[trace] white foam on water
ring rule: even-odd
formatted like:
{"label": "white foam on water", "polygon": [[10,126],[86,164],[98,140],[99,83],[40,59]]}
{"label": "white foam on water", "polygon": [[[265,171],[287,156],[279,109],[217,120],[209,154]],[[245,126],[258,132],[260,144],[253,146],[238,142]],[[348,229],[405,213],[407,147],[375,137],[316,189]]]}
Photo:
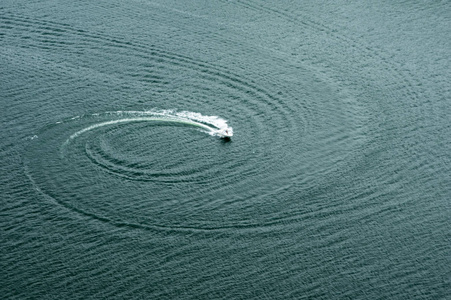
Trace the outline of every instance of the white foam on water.
{"label": "white foam on water", "polygon": [[209,127],[208,133],[212,135],[219,135],[219,133],[228,130],[228,131],[232,137],[233,133],[233,128],[229,127],[226,120],[217,116],[207,116],[197,112],[181,111],[181,112],[171,109],[166,110],[158,110],[136,111],[118,111],[113,113],[119,114],[143,116],[146,115],[159,116],[170,119],[172,121],[196,125],[200,124],[205,125]]}
{"label": "white foam on water", "polygon": [[[65,144],[86,132],[100,127],[122,123],[141,122],[152,121],[167,122],[182,123],[202,128],[207,133],[213,136],[221,136],[220,132],[228,131],[229,135],[233,136],[233,131],[232,127],[229,127],[226,120],[216,116],[206,116],[199,113],[186,111],[178,112],[175,110],[151,110],[147,111],[123,111],[107,112],[103,114],[95,113],[90,115],[96,117],[103,115],[110,115],[122,117],[123,116],[125,118],[116,119],[91,125],[76,132],[69,137]],[[71,119],[76,119],[81,118],[78,116]]]}

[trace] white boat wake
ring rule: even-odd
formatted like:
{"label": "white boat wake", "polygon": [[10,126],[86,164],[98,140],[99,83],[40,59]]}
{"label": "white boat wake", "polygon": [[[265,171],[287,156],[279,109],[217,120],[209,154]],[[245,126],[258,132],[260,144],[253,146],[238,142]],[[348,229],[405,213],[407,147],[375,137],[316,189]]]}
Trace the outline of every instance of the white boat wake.
{"label": "white boat wake", "polygon": [[[223,138],[229,138],[233,136],[233,128],[227,125],[227,121],[217,116],[206,116],[199,113],[186,111],[178,112],[174,110],[152,110],[148,111],[124,111],[108,112],[100,114],[96,113],[91,115],[93,117],[108,116],[113,117],[116,119],[94,124],[80,130],[71,135],[66,142],[67,143],[84,133],[100,127],[122,123],[141,122],[153,121],[179,123],[185,124],[201,128],[207,133],[213,136],[217,136]],[[75,117],[71,119],[77,119],[80,117]]]}

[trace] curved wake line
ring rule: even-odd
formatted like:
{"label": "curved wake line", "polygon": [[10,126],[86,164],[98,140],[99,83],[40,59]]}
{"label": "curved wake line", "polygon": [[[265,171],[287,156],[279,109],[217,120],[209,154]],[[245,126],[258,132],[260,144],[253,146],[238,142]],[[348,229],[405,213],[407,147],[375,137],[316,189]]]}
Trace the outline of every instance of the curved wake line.
{"label": "curved wake line", "polygon": [[121,123],[139,122],[146,121],[157,121],[177,123],[183,123],[195,126],[201,127],[213,133],[217,131],[217,129],[215,129],[204,124],[192,121],[186,121],[173,119],[173,120],[169,119],[149,117],[140,117],[136,118],[131,118],[109,121],[108,121],[92,125],[81,130],[73,134],[69,137],[69,140],[73,139],[77,137],[85,132],[101,127],[105,126],[110,125]]}
{"label": "curved wake line", "polygon": [[[199,113],[189,112],[185,111],[181,112],[177,112],[173,110],[164,110],[160,111],[125,111],[107,112],[106,115],[112,115],[121,116],[125,115],[134,117],[108,121],[95,124],[82,129],[73,134],[66,140],[65,145],[85,132],[101,127],[115,124],[137,122],[155,121],[162,122],[179,123],[199,127],[205,129],[207,133],[214,136],[219,135],[221,131],[228,130],[232,136],[233,134],[233,129],[227,125],[227,121],[217,116],[205,116]],[[100,114],[96,113],[91,116],[100,116]],[[71,119],[78,119],[78,116]]]}

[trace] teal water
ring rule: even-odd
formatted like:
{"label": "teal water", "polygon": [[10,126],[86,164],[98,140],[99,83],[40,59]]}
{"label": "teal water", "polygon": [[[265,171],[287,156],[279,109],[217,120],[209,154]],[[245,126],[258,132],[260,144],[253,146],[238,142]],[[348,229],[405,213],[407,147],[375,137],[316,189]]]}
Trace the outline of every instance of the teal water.
{"label": "teal water", "polygon": [[[451,298],[451,38],[451,7],[447,1],[334,2],[288,1],[273,4],[266,1],[3,1],[0,5],[0,199],[0,294],[2,299],[442,299]],[[235,135],[228,141],[214,133],[228,127]]]}

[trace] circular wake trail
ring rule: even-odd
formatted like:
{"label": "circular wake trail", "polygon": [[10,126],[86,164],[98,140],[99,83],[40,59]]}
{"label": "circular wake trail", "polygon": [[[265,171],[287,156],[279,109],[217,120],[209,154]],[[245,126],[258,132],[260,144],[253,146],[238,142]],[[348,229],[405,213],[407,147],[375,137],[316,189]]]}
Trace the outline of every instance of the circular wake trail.
{"label": "circular wake trail", "polygon": [[[227,125],[227,121],[217,116],[205,116],[199,113],[183,111],[184,112],[178,112],[171,110],[163,110],[161,111],[121,111],[104,113],[105,115],[130,116],[126,118],[107,121],[91,125],[78,131],[73,134],[66,140],[65,145],[82,134],[97,128],[115,124],[137,122],[148,122],[150,121],[163,122],[185,124],[205,129],[210,135],[218,135],[220,131],[228,130],[233,135],[233,129]],[[94,114],[91,116],[100,116],[100,114]],[[71,119],[76,119],[76,117]]]}

